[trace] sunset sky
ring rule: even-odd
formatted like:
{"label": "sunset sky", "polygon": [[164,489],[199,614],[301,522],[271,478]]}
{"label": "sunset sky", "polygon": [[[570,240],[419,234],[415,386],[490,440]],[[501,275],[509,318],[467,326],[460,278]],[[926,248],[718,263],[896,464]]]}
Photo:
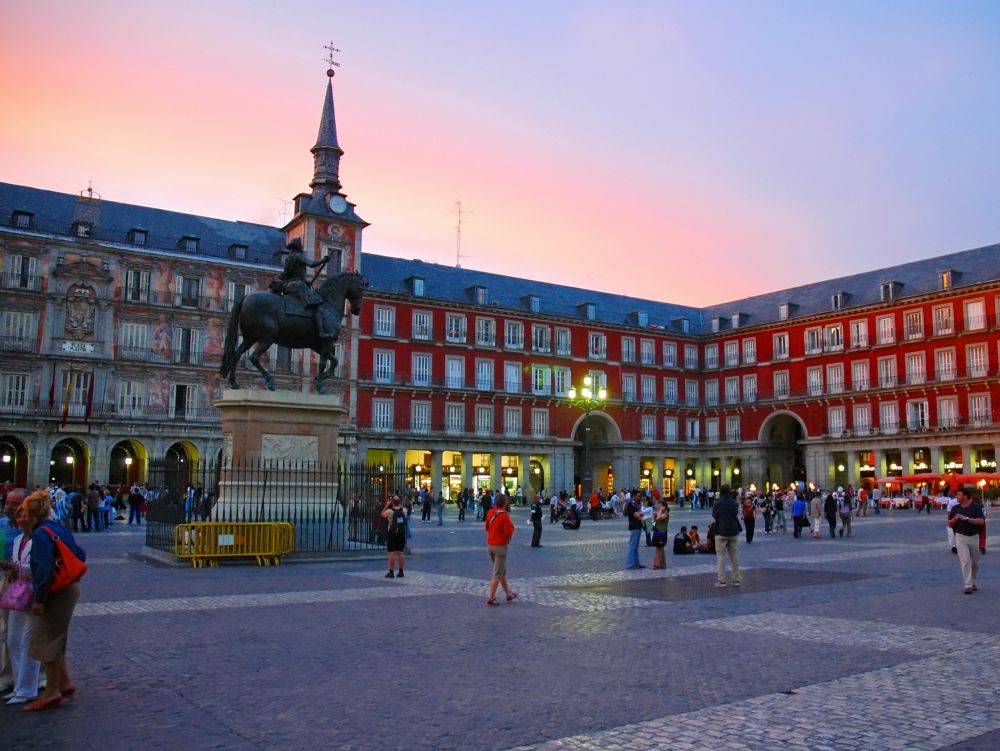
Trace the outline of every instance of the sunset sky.
{"label": "sunset sky", "polygon": [[462,266],[682,303],[702,305],[1000,241],[1000,2],[555,2],[364,2],[280,3],[257,0],[34,2],[6,4],[0,35],[0,72],[5,88],[0,126],[0,180],[72,193],[92,184],[105,199],[278,225],[284,201],[306,189],[326,79],[322,45],[332,40],[342,51],[335,89],[344,189],[367,222],[366,251],[455,264],[455,198],[471,213],[464,227]]}

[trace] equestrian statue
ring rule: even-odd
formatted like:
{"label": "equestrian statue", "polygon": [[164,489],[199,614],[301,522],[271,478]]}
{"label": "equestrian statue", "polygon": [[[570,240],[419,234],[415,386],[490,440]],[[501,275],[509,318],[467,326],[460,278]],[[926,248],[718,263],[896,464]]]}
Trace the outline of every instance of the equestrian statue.
{"label": "equestrian statue", "polygon": [[[306,258],[300,240],[294,237],[286,246],[288,254],[280,278],[270,284],[271,291],[254,292],[239,299],[232,309],[226,333],[220,376],[227,377],[231,388],[238,388],[235,375],[240,358],[253,347],[248,361],[262,374],[268,390],[275,390],[273,377],[261,364],[260,357],[274,344],[294,349],[311,349],[319,355],[319,369],[315,380],[317,391],[322,392],[322,382],[332,376],[338,362],[333,352],[345,314],[345,302],[350,302],[350,314],[360,314],[363,291],[369,284],[359,272],[347,272],[325,278],[316,290],[312,286],[322,269],[330,261],[330,255],[314,263]],[[310,268],[319,269],[310,280],[307,275]],[[239,334],[243,340],[236,346]]]}

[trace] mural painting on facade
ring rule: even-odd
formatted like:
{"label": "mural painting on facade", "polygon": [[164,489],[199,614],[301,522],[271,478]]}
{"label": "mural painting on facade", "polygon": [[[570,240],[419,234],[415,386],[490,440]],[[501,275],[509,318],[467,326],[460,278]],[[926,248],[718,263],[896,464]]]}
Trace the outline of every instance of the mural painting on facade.
{"label": "mural painting on facade", "polygon": [[224,276],[225,272],[223,268],[215,268],[210,272],[206,278],[205,287],[205,298],[209,310],[221,312],[226,310],[226,295],[228,287],[228,283]]}
{"label": "mural painting on facade", "polygon": [[215,318],[207,320],[204,337],[204,341],[202,354],[204,364],[213,365],[221,363],[221,359],[223,351],[224,339],[225,332],[223,319]]}
{"label": "mural painting on facade", "polygon": [[165,315],[160,315],[154,323],[152,331],[151,348],[155,356],[165,361],[170,359],[172,347],[172,326]]}
{"label": "mural painting on facade", "polygon": [[168,413],[170,398],[170,384],[167,372],[160,370],[155,372],[150,375],[148,387],[148,403],[150,413],[156,415],[164,415]]}
{"label": "mural painting on facade", "polygon": [[153,296],[153,301],[161,303],[169,301],[173,293],[174,275],[174,271],[172,262],[163,260],[158,262],[158,272],[154,281]]}

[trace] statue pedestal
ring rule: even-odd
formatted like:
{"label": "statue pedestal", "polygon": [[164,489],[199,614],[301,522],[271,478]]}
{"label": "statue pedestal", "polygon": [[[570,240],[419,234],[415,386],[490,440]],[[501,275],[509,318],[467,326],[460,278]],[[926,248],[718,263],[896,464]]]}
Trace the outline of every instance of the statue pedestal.
{"label": "statue pedestal", "polygon": [[337,505],[339,428],[347,412],[340,395],[329,395],[237,389],[227,390],[214,402],[221,414],[224,443],[219,470],[219,494],[213,518],[220,521],[290,521],[297,526],[329,518]]}

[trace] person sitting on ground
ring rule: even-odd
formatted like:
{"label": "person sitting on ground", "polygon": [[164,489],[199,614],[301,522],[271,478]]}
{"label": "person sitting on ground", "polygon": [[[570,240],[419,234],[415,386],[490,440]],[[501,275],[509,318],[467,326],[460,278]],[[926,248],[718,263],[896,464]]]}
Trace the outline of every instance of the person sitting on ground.
{"label": "person sitting on ground", "polygon": [[699,531],[697,525],[692,525],[688,532],[688,537],[692,550],[697,550],[702,543]]}
{"label": "person sitting on ground", "polygon": [[716,531],[716,525],[714,520],[709,526],[706,533],[707,541],[700,544],[697,548],[697,552],[700,553],[715,555],[716,551],[715,543]]}
{"label": "person sitting on ground", "polygon": [[562,523],[563,529],[576,530],[580,529],[581,523],[580,515],[579,511],[575,505],[571,505],[566,508],[564,521]]}
{"label": "person sitting on ground", "polygon": [[682,526],[677,534],[673,537],[673,554],[678,555],[688,554],[694,552],[687,534],[687,527]]}

